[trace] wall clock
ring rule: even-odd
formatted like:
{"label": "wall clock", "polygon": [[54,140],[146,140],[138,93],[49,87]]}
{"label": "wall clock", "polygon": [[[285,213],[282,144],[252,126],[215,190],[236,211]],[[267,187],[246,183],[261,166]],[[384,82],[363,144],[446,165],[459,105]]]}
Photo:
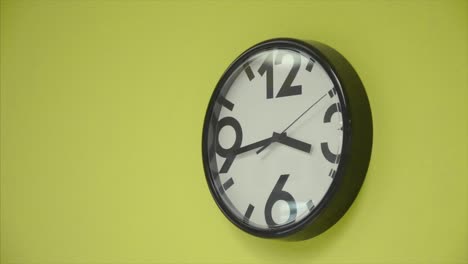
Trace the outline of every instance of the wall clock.
{"label": "wall clock", "polygon": [[203,128],[202,151],[205,174],[211,193],[219,208],[230,221],[241,229],[256,236],[271,238],[306,239],[320,234],[337,222],[353,202],[364,180],[370,158],[372,142],[372,125],[370,107],[363,85],[354,69],[345,58],[332,48],[317,42],[306,42],[294,39],[273,39],[255,45],[239,56],[228,68],[219,81],[209,102]]}

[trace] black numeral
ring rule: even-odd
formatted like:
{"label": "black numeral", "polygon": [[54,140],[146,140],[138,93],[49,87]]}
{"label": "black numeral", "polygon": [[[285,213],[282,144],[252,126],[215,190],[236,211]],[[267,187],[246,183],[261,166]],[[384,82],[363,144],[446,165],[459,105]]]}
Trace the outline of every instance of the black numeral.
{"label": "black numeral", "polygon": [[[235,118],[231,117],[225,117],[219,121],[217,125],[216,138],[216,153],[221,156],[225,158],[225,162],[223,164],[219,173],[227,173],[235,158],[235,155],[233,150],[237,149],[241,146],[242,142],[243,135],[242,133],[242,129],[239,123]],[[234,129],[236,137],[234,143],[231,147],[226,149],[222,147],[219,141],[219,134],[221,129],[226,126],[230,126]]]}
{"label": "black numeral", "polygon": [[[236,156],[232,150],[237,149],[242,145],[242,129],[238,121],[233,117],[228,116],[220,120],[219,120],[216,132],[216,153],[222,157],[226,158],[221,169],[218,173],[224,173],[228,172]],[[228,126],[233,127],[236,134],[236,139],[231,147],[226,149],[219,143],[219,133],[223,127]]]}
{"label": "black numeral", "polygon": [[[242,129],[239,123],[235,118],[231,117],[224,117],[223,119],[219,120],[217,124],[216,135],[216,153],[221,156],[225,158],[225,162],[223,164],[219,173],[227,173],[235,158],[235,155],[233,151],[241,146],[243,134],[242,133]],[[230,126],[234,129],[236,137],[234,144],[230,148],[226,149],[221,146],[219,142],[219,133],[224,126]],[[235,105],[226,98],[222,96],[220,96],[217,101],[220,105],[226,108],[231,111],[232,111]],[[229,186],[224,186],[226,189],[232,185],[231,183]]]}
{"label": "black numeral", "polygon": [[[327,160],[332,163],[338,163],[341,155],[332,153],[329,148],[328,142],[322,142],[321,145],[321,149],[322,153],[326,160]],[[326,123],[330,123],[333,114],[334,114],[341,111],[340,104],[336,103],[331,105],[330,106],[325,112],[323,122]],[[329,91],[329,95],[332,97],[334,94],[334,89],[333,89]]]}
{"label": "black numeral", "polygon": [[279,52],[276,58],[275,62],[276,66],[277,64],[281,64],[284,57],[284,55],[288,55],[292,56],[293,60],[293,65],[281,88],[278,93],[276,97],[282,97],[289,96],[298,95],[302,94],[302,86],[300,85],[291,86],[300,68],[301,64],[301,58],[299,54],[297,53],[287,53]]}
{"label": "black numeral", "polygon": [[330,105],[330,106],[326,111],[324,115],[323,123],[329,123],[331,120],[332,115],[338,112],[340,112],[340,108],[338,103]]}
{"label": "black numeral", "polygon": [[326,159],[327,160],[332,163],[338,163],[339,161],[340,156],[339,154],[335,154],[330,151],[328,144],[328,142],[324,142],[322,143],[321,144],[321,149],[323,154]]}
{"label": "black numeral", "polygon": [[296,217],[297,213],[297,209],[295,200],[291,194],[283,190],[282,190],[289,176],[290,175],[281,175],[278,180],[271,193],[266,203],[265,210],[265,219],[268,226],[272,227],[278,225],[273,219],[272,214],[272,210],[275,203],[282,200],[287,202],[290,210],[289,218],[288,218],[287,222],[293,221]]}
{"label": "black numeral", "polygon": [[[302,85],[291,86],[300,68],[301,64],[301,59],[300,55],[296,53],[292,53],[278,52],[275,61],[275,65],[281,64],[285,55],[290,55],[293,59],[293,65],[291,69],[281,87],[275,98],[289,96],[298,95],[302,94]],[[266,98],[269,99],[274,98],[273,93],[273,53],[269,53],[262,64],[259,68],[258,73],[262,76],[266,73]]]}
{"label": "black numeral", "polygon": [[258,73],[262,76],[266,73],[266,98],[268,99],[273,98],[273,53],[269,53],[262,64],[258,69]]}

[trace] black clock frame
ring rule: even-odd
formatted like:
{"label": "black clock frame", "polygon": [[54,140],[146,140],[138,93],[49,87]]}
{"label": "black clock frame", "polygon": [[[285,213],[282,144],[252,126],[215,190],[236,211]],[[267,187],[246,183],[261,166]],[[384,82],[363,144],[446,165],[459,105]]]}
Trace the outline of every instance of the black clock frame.
{"label": "black clock frame", "polygon": [[[244,52],[229,66],[220,79],[212,95],[207,109],[203,127],[202,146],[202,152],[205,175],[211,193],[216,203],[225,216],[237,227],[255,236],[267,238],[282,238],[290,240],[301,240],[313,237],[322,233],[335,224],[347,211],[355,199],[364,181],[370,160],[372,145],[372,117],[369,102],[363,85],[357,73],[348,61],[339,53],[327,45],[314,41],[304,41],[288,38],[279,38],[265,41],[255,45]],[[249,225],[239,219],[231,212],[222,199],[214,181],[214,177],[210,168],[210,160],[208,146],[210,142],[208,137],[211,121],[215,104],[223,87],[235,70],[254,54],[276,48],[284,48],[302,52],[310,56],[320,64],[331,78],[340,101],[343,121],[343,145],[339,164],[333,182],[321,202],[303,219],[272,229],[260,229]]]}

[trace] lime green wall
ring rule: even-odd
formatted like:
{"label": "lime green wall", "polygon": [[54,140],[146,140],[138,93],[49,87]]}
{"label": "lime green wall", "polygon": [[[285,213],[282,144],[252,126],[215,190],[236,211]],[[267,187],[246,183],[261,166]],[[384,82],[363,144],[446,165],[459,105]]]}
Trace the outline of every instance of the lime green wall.
{"label": "lime green wall", "polygon": [[[468,132],[467,128],[468,70],[468,1],[236,1],[179,1],[21,1],[1,0],[1,263],[468,263]],[[259,239],[240,232],[224,218],[212,200],[205,182],[201,158],[202,121],[209,98],[218,79],[230,62],[250,45],[274,37],[292,37],[317,40],[333,46],[347,57],[359,73],[368,92],[374,119],[374,148],[368,175],[358,199],[340,222],[324,234],[305,242],[286,242]]]}

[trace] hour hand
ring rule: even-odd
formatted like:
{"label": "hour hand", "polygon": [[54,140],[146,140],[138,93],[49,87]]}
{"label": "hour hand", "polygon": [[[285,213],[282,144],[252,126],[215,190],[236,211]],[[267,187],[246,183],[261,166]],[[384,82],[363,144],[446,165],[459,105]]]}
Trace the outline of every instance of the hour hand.
{"label": "hour hand", "polygon": [[260,153],[272,143],[277,142],[288,146],[302,151],[308,153],[310,153],[311,149],[311,145],[302,141],[292,138],[287,136],[285,132],[281,133],[281,134],[274,132],[270,142],[269,142],[256,152],[258,154]]}
{"label": "hour hand", "polygon": [[311,145],[302,141],[292,138],[286,135],[286,133],[279,134],[274,132],[273,135],[274,138],[278,137],[277,138],[277,142],[307,153],[310,153],[311,149]]}

